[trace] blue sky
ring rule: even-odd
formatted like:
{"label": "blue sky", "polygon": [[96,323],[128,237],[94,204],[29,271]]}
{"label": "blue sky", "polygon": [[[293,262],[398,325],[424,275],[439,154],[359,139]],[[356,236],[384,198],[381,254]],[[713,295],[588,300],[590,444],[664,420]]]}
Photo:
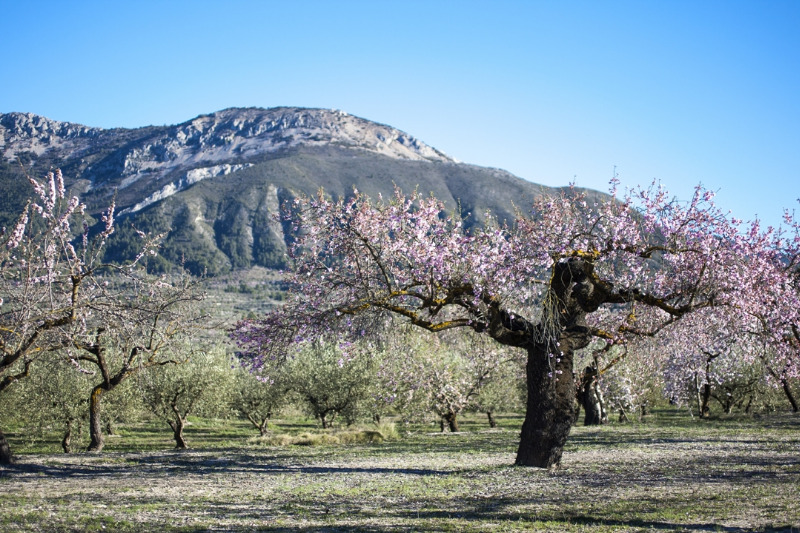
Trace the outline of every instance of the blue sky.
{"label": "blue sky", "polygon": [[718,193],[717,202],[738,217],[778,224],[783,208],[795,208],[800,194],[800,2],[794,0],[654,1],[368,1],[74,1],[0,0],[3,81],[0,85],[0,112],[23,111],[97,127],[127,127],[179,123],[201,114],[235,106],[297,106],[333,108],[398,128],[462,161],[504,169],[531,181],[551,185],[576,184],[605,191],[615,168],[624,186],[647,184],[656,178],[680,199],[687,199],[698,182]]}

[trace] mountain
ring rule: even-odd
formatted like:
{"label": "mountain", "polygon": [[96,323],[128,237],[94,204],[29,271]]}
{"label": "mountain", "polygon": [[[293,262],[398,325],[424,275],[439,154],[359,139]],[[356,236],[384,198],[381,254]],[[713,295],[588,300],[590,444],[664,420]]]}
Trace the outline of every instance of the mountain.
{"label": "mountain", "polygon": [[503,219],[511,218],[516,207],[524,208],[535,197],[555,190],[528,182],[505,171],[464,164],[397,129],[334,110],[299,108],[233,108],[198,117],[175,126],[151,126],[133,129],[103,129],[56,121],[28,113],[0,114],[0,193],[6,199],[0,212],[0,224],[9,225],[31,191],[24,174],[40,177],[53,168],[61,168],[70,188],[81,195],[92,213],[99,213],[114,199],[118,210],[118,230],[108,248],[112,258],[125,258],[135,250],[135,229],[167,234],[158,268],[169,268],[171,264],[184,263],[191,271],[215,274],[256,265],[282,269],[290,233],[275,217],[283,203],[303,194],[313,194],[321,188],[332,197],[347,197],[355,188],[370,195],[390,195],[395,185],[408,192],[416,188],[423,194],[431,193],[453,209],[459,209],[467,225],[481,224],[488,209]]}

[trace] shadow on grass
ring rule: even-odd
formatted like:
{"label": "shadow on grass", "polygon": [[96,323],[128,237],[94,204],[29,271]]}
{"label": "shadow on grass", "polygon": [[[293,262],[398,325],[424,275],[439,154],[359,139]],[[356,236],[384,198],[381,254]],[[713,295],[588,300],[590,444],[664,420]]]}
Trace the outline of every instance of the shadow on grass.
{"label": "shadow on grass", "polygon": [[210,457],[207,453],[197,454],[190,451],[175,451],[166,453],[147,453],[144,457],[129,456],[124,463],[95,465],[78,463],[83,456],[76,456],[76,463],[62,462],[55,464],[42,464],[19,462],[0,468],[0,477],[14,475],[40,475],[61,478],[71,478],[127,477],[134,471],[140,476],[169,473],[189,473],[193,475],[252,473],[259,474],[351,474],[355,473],[380,474],[399,474],[419,476],[442,476],[458,474],[458,471],[415,468],[347,467],[320,467],[297,464],[285,464],[285,459],[272,462],[269,457],[234,454],[223,457]]}

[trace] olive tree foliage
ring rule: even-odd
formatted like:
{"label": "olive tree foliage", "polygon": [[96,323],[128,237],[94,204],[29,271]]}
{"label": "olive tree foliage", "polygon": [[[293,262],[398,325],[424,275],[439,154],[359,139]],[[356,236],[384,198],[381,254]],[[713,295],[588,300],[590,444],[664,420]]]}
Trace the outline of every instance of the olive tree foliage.
{"label": "olive tree foliage", "polygon": [[[108,264],[103,262],[105,244],[115,227],[113,202],[97,222],[88,215],[78,196],[68,196],[61,171],[54,171],[43,182],[29,178],[35,193],[20,215],[14,227],[3,231],[0,247],[0,395],[5,394],[11,385],[28,376],[32,367],[43,354],[59,351],[81,367],[85,364],[81,357],[93,356],[104,385],[91,395],[95,399],[122,380],[105,365],[99,352],[112,344],[129,349],[126,368],[137,368],[141,359],[149,360],[153,347],[162,335],[154,333],[165,323],[165,311],[174,307],[172,302],[183,301],[172,297],[171,281],[148,277],[141,266],[145,258],[156,253],[159,237],[141,234],[141,250],[131,261],[124,264]],[[140,324],[151,324],[153,336],[140,338],[141,348],[121,342],[117,329],[136,327]],[[10,448],[0,431],[0,464],[12,461]],[[92,431],[99,427],[99,419],[89,421]],[[93,449],[102,449],[102,442],[92,442]]]}
{"label": "olive tree foliage", "polygon": [[101,404],[105,395],[144,369],[186,363],[186,358],[176,349],[203,329],[203,316],[197,304],[205,297],[197,280],[182,274],[174,278],[151,276],[140,270],[131,275],[119,276],[110,284],[120,299],[107,313],[102,324],[98,323],[91,331],[74,338],[71,356],[81,368],[93,370],[96,376],[88,399],[90,419],[89,426],[91,440],[87,450],[98,452],[104,447],[103,424],[101,417]]}
{"label": "olive tree foliage", "polygon": [[[29,439],[47,439],[53,432],[61,435],[61,447],[65,453],[75,452],[86,447],[88,440],[89,407],[87,398],[93,386],[94,372],[76,368],[75,364],[63,352],[51,352],[39,358],[31,368],[29,376],[7,392],[4,399],[9,402],[9,409],[3,407],[2,411],[13,415],[14,406],[25,406],[20,411],[17,423]],[[134,420],[140,416],[142,408],[137,392],[130,387],[119,387],[104,402],[102,415],[106,423],[106,431],[111,434],[116,423]]]}
{"label": "olive tree foliage", "polygon": [[496,414],[500,413],[518,413],[524,411],[526,396],[524,371],[525,373],[524,362],[516,358],[512,358],[501,362],[489,377],[488,381],[481,387],[477,395],[471,403],[470,409],[485,414],[490,428],[497,428]]}
{"label": "olive tree foliage", "polygon": [[264,378],[255,374],[243,365],[235,365],[234,382],[231,399],[231,406],[239,415],[247,419],[259,431],[260,437],[268,434],[270,421],[288,401],[289,391],[289,376],[285,369],[279,369]]}
{"label": "olive tree foliage", "polygon": [[86,399],[91,386],[91,376],[84,372],[78,371],[62,353],[54,352],[40,358],[30,371],[29,377],[18,384],[8,395],[16,404],[25,406],[23,419],[19,421],[26,429],[25,433],[32,438],[37,437],[41,438],[54,430],[61,434],[61,445],[64,452],[69,453],[75,451],[75,440],[80,441],[82,436],[87,433],[88,411]]}
{"label": "olive tree foliage", "polygon": [[372,383],[375,379],[376,361],[371,352],[365,345],[358,344],[350,345],[345,352],[337,343],[321,341],[304,343],[286,363],[288,389],[296,395],[309,414],[316,418],[324,429],[330,428],[336,418],[340,416],[349,424],[354,422],[364,411],[364,407],[368,402]]}
{"label": "olive tree foliage", "polygon": [[169,425],[173,432],[176,448],[183,449],[189,448],[183,432],[189,415],[208,416],[212,417],[227,414],[230,406],[230,397],[233,391],[235,375],[231,370],[230,357],[223,346],[199,347],[186,343],[173,346],[171,357],[179,362],[179,364],[151,366],[139,374],[137,382],[144,404],[149,411]]}
{"label": "olive tree foliage", "polygon": [[322,194],[295,201],[289,219],[300,235],[291,252],[295,267],[290,277],[293,293],[286,306],[262,318],[240,322],[233,335],[243,349],[261,358],[282,358],[291,343],[336,332],[346,337],[381,322],[386,313],[396,314],[416,326],[434,332],[463,327],[488,336],[503,345],[526,350],[527,403],[516,464],[549,468],[558,463],[575,416],[574,354],[597,338],[615,344],[633,336],[667,334],[667,326],[699,310],[717,306],[736,306],[744,311],[764,306],[753,292],[754,273],[771,267],[772,257],[758,227],[744,229],[713,205],[713,194],[698,187],[687,202],[678,202],[659,186],[633,190],[618,199],[614,182],[611,200],[593,201],[576,189],[537,199],[528,215],[521,213],[512,225],[503,225],[489,218],[486,228],[466,231],[458,215],[449,215],[439,200],[396,192],[393,197],[372,199],[356,192],[349,198],[331,201]]}

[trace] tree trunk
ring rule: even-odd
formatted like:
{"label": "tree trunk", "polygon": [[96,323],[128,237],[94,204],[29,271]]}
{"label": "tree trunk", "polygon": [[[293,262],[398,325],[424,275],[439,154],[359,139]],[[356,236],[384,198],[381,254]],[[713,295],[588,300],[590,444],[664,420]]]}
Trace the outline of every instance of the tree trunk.
{"label": "tree trunk", "polygon": [[572,350],[565,348],[565,353],[560,355],[560,362],[556,356],[551,357],[546,347],[538,344],[529,348],[526,369],[528,395],[525,419],[523,423],[515,465],[549,468],[558,465],[563,452],[563,448],[574,420],[576,390],[572,368]]}
{"label": "tree trunk", "polygon": [[584,426],[597,425],[601,425],[607,422],[607,416],[604,405],[602,393],[599,389],[597,376],[598,372],[596,367],[587,366],[581,378],[580,401],[585,413],[584,422]]}
{"label": "tree trunk", "polygon": [[74,419],[68,419],[66,423],[65,433],[61,442],[62,448],[65,453],[71,453],[72,449],[71,444],[71,439]]}
{"label": "tree trunk", "polygon": [[700,406],[699,413],[700,418],[710,418],[710,409],[709,405],[711,396],[711,384],[707,381],[702,388],[702,393],[701,400],[702,402]]}
{"label": "tree trunk", "polygon": [[168,422],[173,430],[173,434],[176,445],[176,449],[187,449],[188,447],[187,443],[184,437],[183,433],[185,425],[185,419],[173,408],[175,412],[175,420]]}
{"label": "tree trunk", "polygon": [[457,418],[457,414],[453,412],[449,412],[443,416],[443,420],[447,423],[450,432],[459,432],[459,428]]}
{"label": "tree trunk", "polygon": [[258,429],[261,437],[267,436],[268,432],[268,424],[271,417],[271,414],[270,414],[263,418],[257,418],[249,412],[246,416],[253,426]]}
{"label": "tree trunk", "polygon": [[497,423],[493,415],[492,411],[488,410],[486,412],[490,428],[495,428],[497,427]]}
{"label": "tree trunk", "polygon": [[102,385],[98,385],[93,389],[89,399],[89,421],[90,443],[86,451],[93,452],[101,452],[104,446],[104,440],[101,420],[100,417],[100,406],[102,397],[106,389]]}
{"label": "tree trunk", "polygon": [[787,398],[791,405],[793,412],[797,413],[799,411],[797,402],[794,396],[787,380],[782,378],[781,382],[782,388]]}
{"label": "tree trunk", "polygon": [[11,452],[10,447],[1,428],[0,431],[0,464],[5,465],[10,465],[13,461],[13,456]]}

